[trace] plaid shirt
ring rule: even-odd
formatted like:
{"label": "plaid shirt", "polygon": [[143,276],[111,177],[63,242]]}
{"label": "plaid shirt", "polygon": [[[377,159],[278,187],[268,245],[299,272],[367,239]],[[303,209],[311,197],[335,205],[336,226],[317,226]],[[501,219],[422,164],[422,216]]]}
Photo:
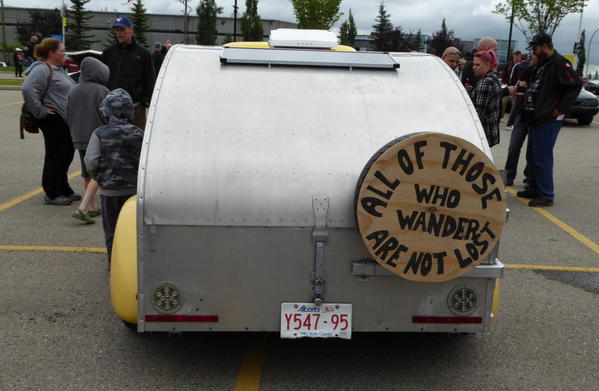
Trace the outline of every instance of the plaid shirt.
{"label": "plaid shirt", "polygon": [[480,120],[483,127],[490,147],[498,144],[500,140],[499,127],[501,107],[501,85],[497,73],[491,72],[479,80],[476,86],[471,93],[471,99],[475,107]]}

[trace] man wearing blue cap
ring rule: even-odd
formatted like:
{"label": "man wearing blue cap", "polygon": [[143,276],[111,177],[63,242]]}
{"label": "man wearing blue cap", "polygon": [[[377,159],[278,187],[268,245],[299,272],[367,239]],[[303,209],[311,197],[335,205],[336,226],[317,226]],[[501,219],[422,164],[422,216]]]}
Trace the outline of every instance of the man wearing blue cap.
{"label": "man wearing blue cap", "polygon": [[128,92],[133,100],[135,108],[132,123],[144,130],[146,121],[146,109],[150,103],[155,81],[155,73],[150,52],[137,43],[133,35],[134,30],[132,22],[125,16],[118,16],[113,25],[117,39],[116,43],[106,48],[102,54],[101,59],[110,69],[110,74],[107,87],[111,90],[122,88]]}

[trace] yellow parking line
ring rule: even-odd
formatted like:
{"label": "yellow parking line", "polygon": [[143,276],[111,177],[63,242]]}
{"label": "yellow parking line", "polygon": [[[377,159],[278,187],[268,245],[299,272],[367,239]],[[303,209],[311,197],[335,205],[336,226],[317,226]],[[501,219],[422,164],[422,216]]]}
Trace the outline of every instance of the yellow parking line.
{"label": "yellow parking line", "polygon": [[[584,245],[593,251],[597,254],[599,254],[599,245],[567,224],[544,209],[535,207],[530,209],[532,209],[546,218],[560,228],[569,234]],[[528,200],[516,196],[516,190],[511,187],[507,187],[506,190],[511,194],[522,202],[528,205]]]}
{"label": "yellow parking line", "polygon": [[77,252],[100,253],[106,253],[106,248],[86,247],[67,247],[45,246],[31,246],[9,245],[0,245],[0,250],[15,251],[46,251],[69,252]]}
{"label": "yellow parking line", "polygon": [[252,337],[248,344],[248,346],[235,384],[234,391],[252,391],[260,389],[262,367],[264,362],[266,350],[266,342],[264,338]]}
{"label": "yellow parking line", "polygon": [[0,107],[5,107],[9,106],[18,105],[23,103],[23,101],[17,101],[19,102],[15,102],[4,104],[0,104]]}
{"label": "yellow parking line", "polygon": [[[41,246],[6,245],[0,245],[0,250],[13,251],[45,251],[68,252],[106,253],[106,248],[88,247],[73,247]],[[589,267],[561,266],[539,265],[513,264],[505,264],[506,269],[548,270],[578,272],[586,272],[599,273],[599,268]],[[245,357],[244,362],[245,367],[242,365],[246,373],[250,373],[252,368],[254,371],[256,368],[247,362],[255,363],[262,359],[264,347],[259,345],[258,340],[252,340],[248,346],[248,350]]]}
{"label": "yellow parking line", "polygon": [[[1,212],[26,200],[34,196],[43,192],[43,189],[40,187],[30,192],[16,198],[0,204],[0,212]],[[78,170],[67,177],[72,180],[73,178],[80,175],[82,171]]]}
{"label": "yellow parking line", "polygon": [[582,272],[599,273],[599,268],[587,267],[556,266],[534,265],[510,264],[505,264],[506,269],[515,269],[538,270],[557,271],[578,272]]}

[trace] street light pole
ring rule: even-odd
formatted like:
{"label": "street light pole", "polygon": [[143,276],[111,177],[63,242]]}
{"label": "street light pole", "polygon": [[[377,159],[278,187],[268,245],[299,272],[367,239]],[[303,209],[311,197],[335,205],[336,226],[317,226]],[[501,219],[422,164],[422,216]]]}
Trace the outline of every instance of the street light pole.
{"label": "street light pole", "polygon": [[586,70],[587,76],[589,73],[589,68],[588,70],[589,65],[589,61],[591,54],[591,47],[592,41],[596,33],[599,32],[599,28],[593,32],[589,41],[588,49],[587,53],[586,64]]}
{"label": "street light pole", "polygon": [[233,41],[235,42],[237,41],[236,37],[237,33],[237,15],[238,11],[237,0],[235,0],[234,5],[234,24]]}
{"label": "street light pole", "polygon": [[2,39],[0,42],[2,45],[3,58],[5,62],[8,62],[7,55],[6,53],[4,44],[6,40],[5,22],[4,15],[4,7],[3,0],[0,0],[0,15],[2,26]]}
{"label": "street light pole", "polygon": [[189,18],[188,20],[188,0],[184,0],[184,5],[185,9],[184,16],[184,43],[187,44],[188,42]]}
{"label": "street light pole", "polygon": [[580,41],[581,35],[581,30],[583,18],[584,4],[583,2],[583,7],[582,5],[580,16],[578,30],[578,37]]}
{"label": "street light pole", "polygon": [[65,11],[66,11],[64,0],[62,0],[62,6],[60,14],[61,14],[62,35],[63,46],[66,48],[66,37],[65,28],[66,24],[65,21],[66,15]]}
{"label": "street light pole", "polygon": [[514,5],[512,0],[512,11],[510,19],[510,25],[508,43],[507,51],[506,56],[506,67],[509,61],[511,48],[512,33],[514,20]]}

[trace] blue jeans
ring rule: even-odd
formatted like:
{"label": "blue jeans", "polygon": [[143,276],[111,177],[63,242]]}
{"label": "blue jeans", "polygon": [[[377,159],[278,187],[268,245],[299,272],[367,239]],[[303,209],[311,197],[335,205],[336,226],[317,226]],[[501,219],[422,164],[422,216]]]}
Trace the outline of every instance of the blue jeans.
{"label": "blue jeans", "polygon": [[540,197],[551,200],[554,200],[553,163],[553,150],[563,121],[554,119],[540,125],[529,128],[529,138],[527,152],[527,158],[530,172],[530,176],[528,186],[531,191],[536,193]]}

